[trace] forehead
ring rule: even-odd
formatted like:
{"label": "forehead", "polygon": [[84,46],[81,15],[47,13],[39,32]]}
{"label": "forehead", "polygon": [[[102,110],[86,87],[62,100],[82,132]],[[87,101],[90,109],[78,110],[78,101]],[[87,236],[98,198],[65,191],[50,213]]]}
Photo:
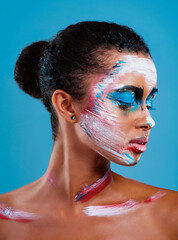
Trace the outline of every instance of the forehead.
{"label": "forehead", "polygon": [[115,88],[119,88],[123,86],[124,85],[128,85],[130,84],[135,85],[142,86],[149,89],[150,90],[154,87],[156,86],[157,80],[157,75],[155,66],[152,60],[142,55],[124,54],[123,55],[113,61],[112,65],[110,68],[109,72],[103,78],[101,77],[95,81],[93,88],[93,89],[95,93],[98,89],[107,90]]}
{"label": "forehead", "polygon": [[122,59],[117,61],[116,64],[111,68],[116,68],[121,76],[125,75],[124,74],[129,72],[141,74],[147,78],[151,78],[156,77],[156,70],[155,66],[153,62],[150,58],[143,57],[139,57],[136,55],[124,55]]}

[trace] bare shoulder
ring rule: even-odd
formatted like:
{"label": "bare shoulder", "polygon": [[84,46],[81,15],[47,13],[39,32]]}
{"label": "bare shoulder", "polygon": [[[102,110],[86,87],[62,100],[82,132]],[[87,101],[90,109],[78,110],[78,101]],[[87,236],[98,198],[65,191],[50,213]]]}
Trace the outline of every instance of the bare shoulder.
{"label": "bare shoulder", "polygon": [[150,207],[152,216],[155,221],[159,222],[159,224],[166,228],[166,231],[171,233],[174,237],[177,236],[178,238],[178,192],[176,191],[171,190],[157,187],[147,184],[131,179],[118,175],[114,173],[114,177],[119,180],[118,181],[118,189],[121,188],[121,184],[122,184],[122,188],[125,189],[125,194],[129,194],[131,198],[142,201],[156,195],[158,193],[164,193],[154,201],[149,205]]}
{"label": "bare shoulder", "polygon": [[178,193],[177,191],[170,190],[165,188],[162,188],[150,185],[139,181],[122,176],[114,172],[112,172],[112,173],[117,186],[118,184],[118,189],[122,188],[121,187],[121,185],[123,189],[127,189],[128,192],[133,194],[133,196],[140,197],[144,199],[146,197],[148,197],[153,194],[159,191],[166,192],[166,197],[163,199],[167,199],[167,201],[174,201],[174,200]]}
{"label": "bare shoulder", "polygon": [[5,193],[0,195],[0,204],[3,205],[1,204],[8,206],[12,208],[15,207],[22,206],[23,208],[23,202],[25,202],[28,198],[29,200],[34,190],[38,184],[40,180],[40,179],[37,180],[29,184],[23,186],[14,190]]}
{"label": "bare shoulder", "polygon": [[151,215],[155,222],[156,223],[165,230],[163,231],[170,236],[170,239],[178,239],[178,192],[171,190],[160,188],[159,189],[160,192],[164,192],[165,194],[157,200],[152,203],[151,210]]}
{"label": "bare shoulder", "polygon": [[159,206],[157,203],[157,209],[159,209],[160,217],[160,221],[162,218],[162,222],[164,220],[165,225],[167,228],[168,229],[178,237],[178,192],[166,189],[166,194],[164,198],[160,199]]}
{"label": "bare shoulder", "polygon": [[6,239],[9,234],[9,229],[14,228],[14,226],[10,220],[16,221],[19,222],[27,222],[31,220],[33,218],[37,216],[29,211],[32,207],[30,199],[34,193],[39,181],[38,180],[19,188],[9,192],[0,195],[0,239]]}

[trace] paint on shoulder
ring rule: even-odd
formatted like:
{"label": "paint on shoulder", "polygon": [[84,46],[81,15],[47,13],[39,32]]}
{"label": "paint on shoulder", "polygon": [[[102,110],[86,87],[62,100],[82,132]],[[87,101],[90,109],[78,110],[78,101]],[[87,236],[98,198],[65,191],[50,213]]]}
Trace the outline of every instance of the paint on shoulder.
{"label": "paint on shoulder", "polygon": [[167,192],[165,190],[163,191],[159,191],[153,195],[147,198],[144,202],[145,203],[149,203],[154,201],[164,196]]}
{"label": "paint on shoulder", "polygon": [[31,222],[38,219],[39,217],[39,215],[34,213],[27,212],[25,211],[12,209],[11,207],[7,206],[3,203],[0,203],[0,219],[8,220],[12,220],[17,222],[28,223],[26,222]]}
{"label": "paint on shoulder", "polygon": [[166,191],[159,191],[152,195],[145,200],[143,201],[139,201],[131,199],[123,203],[109,205],[93,206],[89,206],[84,208],[84,214],[90,216],[104,217],[109,216],[119,215],[127,213],[132,211],[136,209],[140,206],[144,204],[149,204],[159,199],[165,195],[166,193]]}

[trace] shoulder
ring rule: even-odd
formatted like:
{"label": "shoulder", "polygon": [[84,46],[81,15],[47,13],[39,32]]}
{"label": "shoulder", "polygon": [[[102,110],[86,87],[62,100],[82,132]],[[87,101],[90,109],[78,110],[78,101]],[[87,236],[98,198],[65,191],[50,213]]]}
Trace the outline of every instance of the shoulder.
{"label": "shoulder", "polygon": [[31,182],[30,184],[26,185],[11,191],[5,193],[0,195],[0,203],[3,203],[9,205],[14,205],[17,199],[21,198],[23,196],[27,193],[30,188],[30,187],[32,184]]}
{"label": "shoulder", "polygon": [[37,180],[29,184],[25,185],[21,187],[6,193],[0,195],[0,205],[3,205],[12,208],[21,208],[26,207],[26,204],[30,204],[31,200],[35,194],[35,193],[40,181],[40,179]]}
{"label": "shoulder", "polygon": [[11,213],[14,213],[14,209],[19,208],[20,210],[22,204],[21,200],[22,196],[25,196],[29,188],[29,186],[27,185],[25,186],[24,186],[15,190],[5,193],[0,195],[0,237],[1,235],[2,239],[6,239],[9,233],[9,228],[10,230],[13,226],[10,220],[13,220],[14,215]]}
{"label": "shoulder", "polygon": [[118,192],[119,190],[119,186],[122,182],[123,188],[127,189],[127,191],[133,199],[141,201],[143,201],[148,198],[157,194],[158,193],[164,193],[161,197],[155,198],[157,200],[154,200],[150,205],[149,203],[150,208],[147,210],[152,209],[150,213],[154,220],[155,219],[161,225],[162,225],[166,232],[173,236],[173,240],[176,235],[178,238],[178,192],[176,191],[171,190],[163,188],[161,188],[147,184],[131,179],[118,175],[116,176],[114,172],[114,177],[118,178]]}
{"label": "shoulder", "polygon": [[132,194],[133,197],[139,198],[144,200],[146,198],[154,194],[159,191],[164,192],[164,191],[167,193],[165,198],[168,199],[169,197],[169,199],[173,198],[173,200],[178,193],[178,192],[164,188],[162,188],[144,183],[130,178],[119,175],[117,173],[113,172],[112,173],[117,186],[118,190],[121,188],[121,184],[123,189],[127,189],[128,192]]}
{"label": "shoulder", "polygon": [[177,236],[178,238],[178,192],[170,190],[165,190],[167,191],[166,194],[164,198],[160,200],[159,206],[156,207],[159,209],[160,219],[164,220],[165,227],[173,234]]}
{"label": "shoulder", "polygon": [[12,206],[11,205],[11,199],[10,195],[12,194],[6,193],[2,194],[0,196],[0,235],[1,237],[4,236],[5,233],[4,233],[6,229],[7,223],[5,220],[6,219],[5,214],[6,207]]}
{"label": "shoulder", "polygon": [[37,215],[33,213],[34,203],[34,198],[36,190],[38,186],[39,180],[36,181],[22,187],[6,193],[0,195],[0,236],[3,236],[3,234],[7,234],[7,229],[9,229],[9,226],[12,226],[11,221],[7,220],[11,220],[19,222],[28,222],[28,221],[37,217]]}

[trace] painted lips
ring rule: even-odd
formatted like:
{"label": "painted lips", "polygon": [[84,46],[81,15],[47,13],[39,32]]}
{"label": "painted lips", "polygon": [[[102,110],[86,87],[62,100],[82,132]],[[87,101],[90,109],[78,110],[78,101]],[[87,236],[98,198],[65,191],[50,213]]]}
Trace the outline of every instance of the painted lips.
{"label": "painted lips", "polygon": [[143,153],[146,149],[146,145],[148,141],[148,138],[142,137],[141,138],[137,138],[130,141],[126,149],[127,150],[136,152],[141,153]]}

